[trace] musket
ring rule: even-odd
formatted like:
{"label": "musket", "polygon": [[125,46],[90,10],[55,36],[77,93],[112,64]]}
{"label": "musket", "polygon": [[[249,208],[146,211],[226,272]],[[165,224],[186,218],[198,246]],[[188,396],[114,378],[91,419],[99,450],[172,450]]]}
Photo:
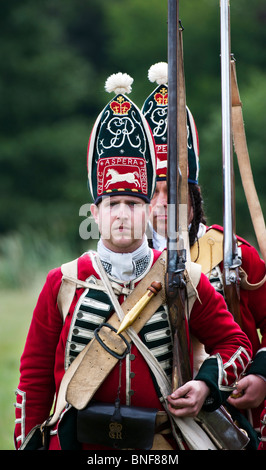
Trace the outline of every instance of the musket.
{"label": "musket", "polygon": [[[186,280],[185,271],[189,256],[187,212],[187,197],[188,193],[187,182],[187,133],[185,87],[183,64],[182,31],[179,27],[179,0],[168,0],[168,132],[167,180],[168,192],[168,202],[167,265],[165,283],[166,297],[170,321],[172,326],[174,343],[173,350],[172,389],[174,390],[181,386],[192,378],[190,363],[189,339],[188,322],[186,316]],[[222,407],[211,413],[200,411],[197,418],[208,435],[215,441],[218,448],[233,449],[244,448],[248,440],[228,419]],[[222,428],[223,436],[219,435]]]}
{"label": "musket", "polygon": [[167,242],[166,297],[173,334],[173,360],[172,385],[173,391],[191,379],[186,314],[186,290],[185,267],[187,255],[186,245],[187,219],[187,136],[186,109],[182,62],[182,49],[181,32],[179,28],[179,0],[168,0],[168,128],[167,141],[168,145],[167,180],[168,197]]}
{"label": "musket", "polygon": [[224,229],[223,250],[223,275],[225,298],[229,310],[232,314],[236,322],[241,326],[241,319],[239,303],[239,296],[240,282],[239,269],[241,265],[241,260],[238,255],[237,239],[235,233],[235,194],[234,179],[233,156],[232,125],[232,108],[231,85],[231,52],[230,29],[230,11],[229,0],[220,0],[220,27],[221,49],[221,96],[222,118],[222,149],[223,171],[223,225]]}

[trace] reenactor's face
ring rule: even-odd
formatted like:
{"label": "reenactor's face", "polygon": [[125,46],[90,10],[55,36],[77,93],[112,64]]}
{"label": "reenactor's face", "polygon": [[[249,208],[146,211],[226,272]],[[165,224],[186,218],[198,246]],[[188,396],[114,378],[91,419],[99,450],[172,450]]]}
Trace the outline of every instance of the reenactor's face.
{"label": "reenactor's face", "polygon": [[142,245],[150,210],[150,206],[141,199],[137,197],[129,196],[109,196],[104,198],[98,206],[92,205],[91,210],[96,222],[98,225],[104,245],[112,251],[121,253],[124,252],[132,252]]}
{"label": "reenactor's face", "polygon": [[[151,211],[150,220],[155,231],[160,235],[165,238],[167,237],[167,215],[170,210],[167,205],[167,181],[158,181],[156,185],[156,189],[155,190],[154,195],[151,201]],[[191,200],[188,194],[187,202],[188,220],[188,224],[190,224],[193,218],[193,209],[191,205]]]}

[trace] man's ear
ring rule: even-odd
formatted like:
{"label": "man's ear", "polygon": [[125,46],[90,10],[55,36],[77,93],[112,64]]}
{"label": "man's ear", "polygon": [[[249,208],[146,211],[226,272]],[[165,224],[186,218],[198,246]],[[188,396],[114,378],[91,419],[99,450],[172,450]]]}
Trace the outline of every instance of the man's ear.
{"label": "man's ear", "polygon": [[98,206],[92,203],[90,208],[91,212],[92,215],[96,223],[98,224],[99,216],[99,211]]}

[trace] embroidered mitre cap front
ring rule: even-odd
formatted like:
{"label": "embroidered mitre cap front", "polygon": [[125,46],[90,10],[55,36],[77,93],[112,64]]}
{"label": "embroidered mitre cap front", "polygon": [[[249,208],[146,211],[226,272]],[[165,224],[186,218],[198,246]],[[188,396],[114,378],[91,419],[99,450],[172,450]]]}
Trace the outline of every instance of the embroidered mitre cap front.
{"label": "embroidered mitre cap front", "polygon": [[[149,124],[153,134],[156,146],[157,162],[156,175],[157,181],[166,180],[167,176],[167,122],[168,100],[168,64],[165,62],[160,62],[151,66],[148,72],[148,77],[151,82],[156,82],[158,86],[155,88],[145,101],[142,108],[142,112]],[[187,113],[187,134],[188,156],[188,182],[198,184],[199,164],[199,147],[198,134],[194,119],[188,107],[186,107]]]}
{"label": "embroidered mitre cap front", "polygon": [[93,199],[96,204],[100,202],[103,196],[128,195],[140,197],[149,203],[154,192],[156,181],[156,155],[153,135],[146,120],[140,110],[127,96],[131,91],[132,78],[128,75],[119,72],[110,76],[105,83],[105,89],[109,92],[115,92],[115,97],[110,101],[99,115],[95,123],[89,140],[87,157],[88,171],[88,185]]}

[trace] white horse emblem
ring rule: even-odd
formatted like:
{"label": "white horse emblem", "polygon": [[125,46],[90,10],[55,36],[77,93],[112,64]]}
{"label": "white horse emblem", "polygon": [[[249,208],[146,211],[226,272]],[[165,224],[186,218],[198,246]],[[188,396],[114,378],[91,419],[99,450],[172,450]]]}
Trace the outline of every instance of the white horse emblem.
{"label": "white horse emblem", "polygon": [[107,181],[106,186],[106,188],[108,188],[110,184],[115,184],[119,182],[125,181],[132,184],[137,184],[140,188],[140,184],[139,182],[137,178],[136,180],[136,176],[138,176],[138,173],[136,171],[132,173],[128,172],[129,173],[121,174],[116,171],[117,170],[112,169],[108,169],[106,176],[111,176],[111,179]]}

